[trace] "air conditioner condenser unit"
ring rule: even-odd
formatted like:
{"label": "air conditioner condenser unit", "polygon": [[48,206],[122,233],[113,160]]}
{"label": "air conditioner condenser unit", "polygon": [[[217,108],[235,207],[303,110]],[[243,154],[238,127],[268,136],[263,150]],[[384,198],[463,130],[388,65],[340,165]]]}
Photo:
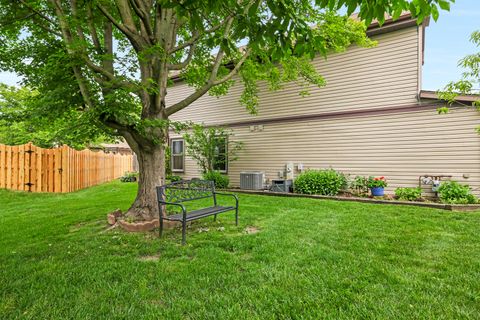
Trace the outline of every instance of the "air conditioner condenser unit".
{"label": "air conditioner condenser unit", "polygon": [[255,190],[263,190],[264,188],[264,180],[265,174],[262,172],[257,171],[254,171],[250,172],[241,172],[240,175],[240,189]]}

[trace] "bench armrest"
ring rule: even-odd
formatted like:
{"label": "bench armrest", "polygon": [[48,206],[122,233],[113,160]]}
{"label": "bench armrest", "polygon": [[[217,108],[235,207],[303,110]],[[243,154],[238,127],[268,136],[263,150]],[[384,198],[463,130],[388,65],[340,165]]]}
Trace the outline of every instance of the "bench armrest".
{"label": "bench armrest", "polygon": [[[172,202],[168,202],[160,200],[159,199],[159,204],[164,205],[175,205],[181,207],[183,215],[183,218],[185,221],[186,217],[186,209],[184,205],[179,203]],[[162,219],[161,213],[162,215],[161,209],[160,207],[159,214],[159,218]]]}
{"label": "bench armrest", "polygon": [[235,198],[236,204],[236,208],[238,208],[239,200],[237,195],[229,193],[217,192],[215,190],[214,194],[218,195],[231,196]]}

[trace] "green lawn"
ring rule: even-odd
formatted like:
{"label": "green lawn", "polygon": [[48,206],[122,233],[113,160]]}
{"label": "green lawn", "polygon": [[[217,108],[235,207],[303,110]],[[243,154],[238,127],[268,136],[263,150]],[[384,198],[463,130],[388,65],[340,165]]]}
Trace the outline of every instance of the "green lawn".
{"label": "green lawn", "polygon": [[[106,214],[117,208],[126,209],[134,196],[135,184],[112,183],[70,194],[58,195],[17,193],[0,190],[0,319],[326,319],[374,318],[379,319],[445,318],[480,318],[480,213],[455,213],[426,208],[245,195],[240,195],[240,226],[234,226],[234,213],[223,213],[215,223],[209,217],[189,227],[186,247],[180,246],[181,231],[168,230],[165,238],[160,240],[155,233],[129,234],[116,230],[106,231]],[[261,232],[248,235],[244,230],[248,226],[257,227]],[[207,227],[209,232],[198,232]]]}

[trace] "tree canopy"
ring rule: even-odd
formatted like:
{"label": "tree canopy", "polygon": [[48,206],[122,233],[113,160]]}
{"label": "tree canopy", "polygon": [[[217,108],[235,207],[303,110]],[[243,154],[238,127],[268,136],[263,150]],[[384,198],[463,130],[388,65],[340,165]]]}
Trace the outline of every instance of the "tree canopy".
{"label": "tree canopy", "polygon": [[[39,92],[39,98],[44,99],[43,107],[56,111],[67,108],[85,111],[96,126],[107,126],[119,132],[126,131],[137,138],[159,124],[151,121],[150,113],[164,114],[163,119],[186,107],[203,94],[223,95],[233,83],[232,77],[238,73],[245,87],[241,102],[254,114],[258,105],[256,81],[260,79],[269,81],[271,89],[279,88],[281,82],[298,81],[301,86],[324,85],[325,81],[308,63],[317,54],[327,55],[329,51],[344,50],[353,43],[365,46],[373,45],[365,36],[365,24],[335,14],[335,10],[346,6],[348,15],[359,8],[359,17],[368,24],[374,18],[383,23],[386,13],[396,18],[405,10],[410,10],[420,21],[429,15],[438,16],[438,7],[447,9],[450,1],[442,0],[384,0],[380,1],[334,0],[300,1],[218,0],[201,1],[105,0],[70,1],[50,0],[2,0],[0,12],[0,39],[4,45],[0,50],[0,69],[16,72],[23,76],[25,83]],[[168,85],[168,78],[174,73],[179,74],[186,83],[196,88],[194,93],[174,105],[166,106],[164,99]]]}
{"label": "tree canopy", "polygon": [[110,131],[104,131],[91,124],[91,119],[86,118],[83,113],[66,109],[65,112],[53,112],[50,108],[45,108],[41,105],[42,100],[39,96],[38,92],[25,87],[14,87],[5,85],[0,83],[0,144],[15,145],[31,142],[38,146],[46,148],[59,146],[65,144],[78,149],[82,149],[90,145],[115,140]]}
{"label": "tree canopy", "polygon": [[[440,9],[448,9],[452,0],[209,0],[202,1],[185,0],[0,0],[0,69],[13,71],[23,76],[24,84],[39,93],[35,98],[44,115],[58,116],[81,113],[84,119],[101,130],[123,136],[138,156],[140,171],[138,196],[130,211],[135,217],[152,218],[157,209],[154,188],[164,182],[165,141],[169,126],[176,125],[170,121],[170,116],[182,110],[207,93],[217,96],[226,94],[235,81],[240,81],[244,88],[240,102],[252,113],[257,113],[258,102],[258,80],[266,81],[272,90],[280,89],[284,82],[297,82],[301,88],[300,92],[306,95],[310,86],[322,86],[327,83],[309,62],[317,55],[327,56],[331,52],[346,50],[350,45],[369,46],[375,44],[366,37],[366,26],[375,18],[382,25],[387,14],[397,19],[406,9],[420,22],[430,14],[436,20]],[[166,96],[175,74],[195,90],[178,101],[168,105]],[[346,16],[339,16],[336,11],[346,7]],[[347,18],[357,9],[358,20]]]}

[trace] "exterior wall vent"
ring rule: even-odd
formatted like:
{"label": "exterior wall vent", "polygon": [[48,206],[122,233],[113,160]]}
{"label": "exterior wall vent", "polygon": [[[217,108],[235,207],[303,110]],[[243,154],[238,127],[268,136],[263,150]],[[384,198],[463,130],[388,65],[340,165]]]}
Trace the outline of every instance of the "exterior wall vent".
{"label": "exterior wall vent", "polygon": [[255,190],[263,190],[264,186],[264,173],[262,172],[253,171],[251,172],[241,172],[240,175],[240,188],[242,189]]}

